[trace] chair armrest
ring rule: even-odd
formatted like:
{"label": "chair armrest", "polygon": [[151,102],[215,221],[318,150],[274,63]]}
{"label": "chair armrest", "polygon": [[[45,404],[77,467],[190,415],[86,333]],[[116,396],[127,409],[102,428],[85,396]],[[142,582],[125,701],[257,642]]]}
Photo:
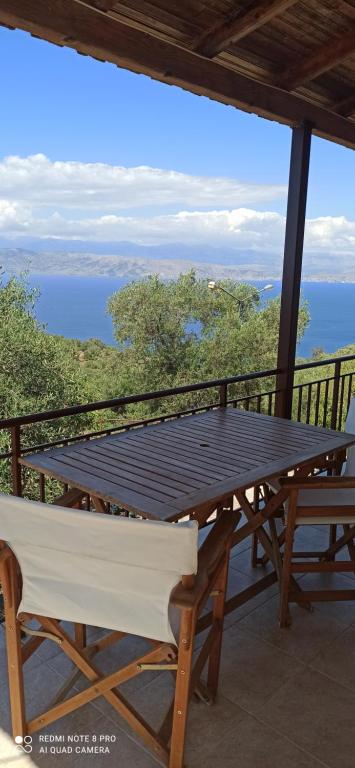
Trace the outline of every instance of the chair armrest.
{"label": "chair armrest", "polygon": [[12,551],[5,542],[3,546],[0,542],[0,568],[3,563],[4,563],[10,558],[12,554]]}
{"label": "chair armrest", "polygon": [[355,488],[355,476],[347,476],[321,476],[301,477],[293,476],[280,478],[279,481],[282,487],[289,490],[296,489],[296,490],[309,489],[338,489]]}
{"label": "chair armrest", "polygon": [[8,562],[13,556],[12,550],[10,548],[5,542],[1,542],[0,555],[0,583],[4,597],[7,602],[9,608],[11,608],[13,603],[13,594],[11,586],[11,581]]}
{"label": "chair armrest", "polygon": [[230,545],[233,532],[241,517],[240,511],[234,510],[230,510],[222,513],[216,522],[211,528],[210,532],[201,546],[198,555],[198,568],[194,583],[191,589],[189,589],[180,584],[173,590],[170,601],[172,605],[182,608],[192,608],[200,604],[204,596],[209,593],[210,584],[213,580],[213,577]]}

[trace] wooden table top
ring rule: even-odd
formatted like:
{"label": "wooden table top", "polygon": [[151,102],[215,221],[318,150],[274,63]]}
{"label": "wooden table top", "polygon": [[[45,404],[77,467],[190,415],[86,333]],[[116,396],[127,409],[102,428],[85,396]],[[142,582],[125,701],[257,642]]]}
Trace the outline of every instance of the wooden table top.
{"label": "wooden table top", "polygon": [[355,436],[344,433],[231,408],[221,408],[211,411],[103,437],[25,456],[21,460],[22,464],[44,474],[145,517],[172,521],[194,511],[222,501],[238,489],[244,489],[276,476],[280,476],[298,466],[317,459],[355,443]]}

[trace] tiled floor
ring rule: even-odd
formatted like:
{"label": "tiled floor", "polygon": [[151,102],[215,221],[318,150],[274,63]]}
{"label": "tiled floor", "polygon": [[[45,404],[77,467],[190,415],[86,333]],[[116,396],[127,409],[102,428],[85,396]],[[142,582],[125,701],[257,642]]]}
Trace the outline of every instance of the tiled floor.
{"label": "tiled floor", "polygon": [[[192,701],[190,711],[186,757],[186,766],[193,768],[355,768],[355,603],[324,603],[316,605],[312,613],[297,607],[292,608],[293,623],[291,629],[279,630],[277,621],[278,595],[275,585],[227,617],[224,638],[219,700],[213,707]],[[91,763],[96,768],[153,768],[158,764],[136,741],[134,736],[105,701],[98,700],[46,729],[40,742],[38,733],[34,736],[32,753],[27,756],[15,747],[9,736],[9,722],[4,635],[0,629],[0,768],[59,767],[77,768]],[[28,709],[30,716],[48,704],[71,667],[55,644],[46,641],[28,663],[26,675]],[[127,698],[155,727],[162,719],[173,688],[170,673],[145,673],[124,687]],[[250,551],[240,545],[233,553],[230,572],[231,587],[245,588],[257,576],[250,565]],[[110,649],[104,658],[95,657],[104,672],[112,670],[141,647],[141,641],[131,639]],[[325,531],[313,527],[302,533],[302,544],[319,549],[325,542]],[[75,752],[80,743],[69,741],[73,737],[86,738],[85,744],[100,746],[108,752],[89,755]],[[331,576],[332,584],[353,587],[353,576]],[[306,576],[303,581],[326,583],[329,577]],[[63,748],[72,748],[74,752],[50,753]],[[63,736],[63,742],[49,741],[56,736]]]}

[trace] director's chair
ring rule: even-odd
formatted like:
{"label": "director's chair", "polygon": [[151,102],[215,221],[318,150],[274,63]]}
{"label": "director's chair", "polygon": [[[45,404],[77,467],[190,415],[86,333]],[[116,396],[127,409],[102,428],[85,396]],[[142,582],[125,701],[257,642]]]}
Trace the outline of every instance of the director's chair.
{"label": "director's chair", "polygon": [[[239,521],[240,513],[231,510],[220,516],[198,550],[198,523],[190,522],[176,524],[96,514],[91,512],[54,506],[0,495],[0,575],[5,601],[5,621],[13,736],[32,734],[102,695],[126,721],[160,762],[170,768],[182,768],[189,697],[194,693],[213,702],[217,692],[231,533]],[[45,638],[55,642],[89,681],[88,688],[64,699],[60,695],[48,710],[29,720],[25,717],[23,666]],[[159,732],[155,732],[119,691],[119,686],[146,670],[168,670],[176,677],[174,697]],[[94,655],[130,634],[149,639],[149,651],[110,675],[103,676],[93,661]],[[194,664],[193,653],[197,619],[209,597],[213,599],[213,623]],[[109,629],[109,633],[91,645],[85,646],[80,626],[92,625]],[[61,621],[73,622],[76,629],[74,641],[62,626]],[[179,633],[174,635],[172,613],[178,618]],[[208,661],[206,684],[199,679]],[[32,636],[22,645],[21,633]]]}

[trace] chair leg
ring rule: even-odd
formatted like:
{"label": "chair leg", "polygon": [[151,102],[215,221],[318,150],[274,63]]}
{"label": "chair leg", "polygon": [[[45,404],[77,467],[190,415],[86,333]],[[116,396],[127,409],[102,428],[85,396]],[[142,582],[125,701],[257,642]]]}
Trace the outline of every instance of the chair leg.
{"label": "chair leg", "polygon": [[[258,552],[258,538],[256,534],[257,533],[253,533],[252,539],[251,556],[251,563],[252,567],[256,567],[259,563]],[[255,487],[253,490],[253,503],[254,513],[257,514],[259,510],[259,487]]]}
{"label": "chair leg", "polygon": [[280,542],[279,537],[277,532],[276,523],[274,518],[270,518],[269,521],[270,538],[271,538],[274,556],[275,569],[277,573],[279,588],[281,592],[282,574],[282,557],[280,547]]}
{"label": "chair leg", "polygon": [[292,571],[292,561],[295,524],[297,498],[297,494],[291,491],[290,496],[288,513],[286,519],[286,528],[284,552],[282,567],[281,590],[280,613],[280,627],[283,628],[289,626],[291,622],[289,611],[289,594]]}
{"label": "chair leg", "polygon": [[[330,549],[335,545],[337,537],[337,524],[333,524],[329,526],[329,549]],[[335,559],[335,554],[328,559],[334,561]]]}
{"label": "chair leg", "polygon": [[229,553],[228,553],[225,564],[219,575],[213,589],[217,592],[213,602],[213,614],[212,629],[217,633],[209,657],[209,661],[207,677],[207,685],[208,691],[214,700],[217,694],[219,675],[223,634],[223,628],[225,601],[227,587],[229,558]]}
{"label": "chair leg", "polygon": [[252,567],[256,567],[258,564],[258,539],[256,534],[254,533],[252,536],[251,558],[251,563]]}
{"label": "chair leg", "polygon": [[190,610],[183,610],[181,617],[181,621],[178,652],[178,666],[176,676],[176,683],[170,753],[169,764],[169,768],[183,768],[185,740],[187,722],[191,677],[193,652],[196,617],[195,612]]}
{"label": "chair leg", "polygon": [[17,619],[18,599],[17,574],[17,567],[14,558],[10,558],[6,566],[8,569],[8,577],[3,582],[5,609],[5,624],[10,703],[11,711],[13,737],[24,737],[27,733],[25,710],[23,670],[20,623]]}
{"label": "chair leg", "polygon": [[[355,551],[354,540],[354,536],[347,541],[348,550],[349,554],[351,560],[355,560]],[[350,525],[346,524],[347,525],[343,525],[344,535],[345,536],[350,535],[351,537],[351,529]]]}
{"label": "chair leg", "polygon": [[74,628],[75,626],[75,640],[78,645],[80,648],[84,648],[86,645],[86,626],[82,624],[75,623]]}
{"label": "chair leg", "polygon": [[334,544],[325,551],[320,558],[320,562],[324,561],[329,562],[335,560],[336,555],[340,550],[346,546],[348,547],[350,558],[351,560],[355,560],[355,547],[353,543],[355,536],[355,525],[344,524],[342,527],[344,532],[342,536],[336,540]]}

